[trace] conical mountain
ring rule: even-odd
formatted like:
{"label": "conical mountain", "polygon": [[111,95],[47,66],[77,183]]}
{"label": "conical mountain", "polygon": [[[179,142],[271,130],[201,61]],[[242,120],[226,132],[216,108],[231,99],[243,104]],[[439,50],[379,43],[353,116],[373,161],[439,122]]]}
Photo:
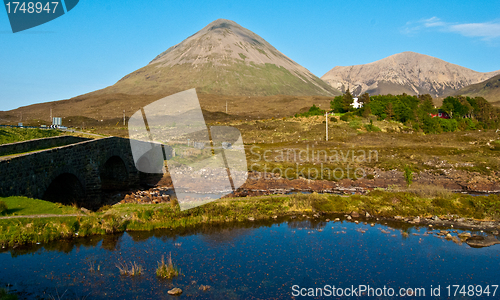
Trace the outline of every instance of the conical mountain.
{"label": "conical mountain", "polygon": [[344,91],[348,88],[356,95],[367,92],[373,95],[380,94],[429,94],[435,97],[441,97],[452,93],[466,86],[486,80],[500,73],[500,71],[485,73],[477,72],[461,66],[449,63],[437,58],[412,52],[403,52],[368,64],[349,66],[336,66],[320,78],[335,88]]}
{"label": "conical mountain", "polygon": [[307,95],[321,95],[330,96],[340,93],[303,67],[284,55],[258,35],[230,20],[218,19],[188,38],[159,55],[146,66],[124,77],[114,85],[97,92],[101,93],[152,94],[169,94],[195,87],[201,93],[243,96],[294,95],[298,96]]}

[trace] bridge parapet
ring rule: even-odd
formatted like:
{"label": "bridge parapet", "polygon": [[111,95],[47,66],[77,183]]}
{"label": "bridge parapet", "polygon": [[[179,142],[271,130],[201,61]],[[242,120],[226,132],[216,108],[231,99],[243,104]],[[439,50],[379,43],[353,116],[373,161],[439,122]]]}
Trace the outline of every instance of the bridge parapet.
{"label": "bridge parapet", "polygon": [[90,140],[89,138],[78,137],[74,136],[55,136],[57,137],[52,137],[36,139],[20,142],[6,144],[0,145],[0,156],[10,155],[12,154],[23,153],[32,151],[64,146]]}
{"label": "bridge parapet", "polygon": [[18,195],[54,201],[68,204],[75,203],[88,208],[95,208],[100,205],[103,189],[123,189],[130,186],[134,186],[140,184],[140,174],[135,165],[132,155],[129,139],[114,137],[92,140],[87,140],[72,144],[7,158],[0,161],[0,196],[4,197]]}

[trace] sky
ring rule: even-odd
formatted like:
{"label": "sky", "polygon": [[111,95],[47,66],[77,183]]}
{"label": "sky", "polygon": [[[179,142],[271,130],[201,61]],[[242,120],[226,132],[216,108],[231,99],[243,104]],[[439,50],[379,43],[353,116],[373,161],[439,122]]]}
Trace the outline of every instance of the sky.
{"label": "sky", "polygon": [[277,1],[180,1],[80,0],[77,6],[57,19],[22,32],[12,33],[6,9],[0,8],[0,112],[36,103],[67,99],[110,86],[126,75],[146,65],[159,54],[219,18],[230,19],[261,36],[280,51],[319,77],[334,67],[369,63],[403,51],[412,51],[436,57],[481,72],[500,70],[500,1],[372,1]]}

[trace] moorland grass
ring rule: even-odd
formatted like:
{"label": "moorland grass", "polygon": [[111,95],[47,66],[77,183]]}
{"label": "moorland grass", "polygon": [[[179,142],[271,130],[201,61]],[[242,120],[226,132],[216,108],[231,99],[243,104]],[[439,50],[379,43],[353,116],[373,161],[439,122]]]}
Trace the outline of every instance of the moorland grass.
{"label": "moorland grass", "polygon": [[49,137],[58,136],[62,133],[56,130],[34,129],[22,128],[10,128],[6,127],[4,128],[0,128],[0,145],[4,144],[11,143],[19,142],[29,140]]}
{"label": "moorland grass", "polygon": [[30,218],[0,219],[0,245],[26,244],[93,235],[98,235],[128,231],[142,231],[166,228],[175,229],[203,224],[246,221],[251,217],[257,220],[269,219],[275,216],[284,216],[310,214],[320,211],[327,213],[349,213],[353,211],[367,212],[374,216],[385,217],[401,216],[406,217],[421,217],[457,215],[466,218],[485,220],[500,220],[500,195],[474,196],[457,193],[448,193],[438,189],[428,189],[424,192],[410,189],[396,192],[375,190],[365,195],[354,195],[344,196],[329,194],[315,194],[278,195],[243,198],[226,198],[187,210],[181,211],[176,202],[149,205],[135,204],[117,204],[105,212],[96,212],[85,216],[35,219]]}

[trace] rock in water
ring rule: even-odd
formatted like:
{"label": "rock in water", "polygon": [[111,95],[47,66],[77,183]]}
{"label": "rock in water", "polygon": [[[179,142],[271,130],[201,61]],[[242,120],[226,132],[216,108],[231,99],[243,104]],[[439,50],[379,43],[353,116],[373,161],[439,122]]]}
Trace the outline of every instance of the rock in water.
{"label": "rock in water", "polygon": [[180,295],[182,292],[183,291],[179,288],[173,288],[173,289],[168,291],[167,293],[171,295]]}
{"label": "rock in water", "polygon": [[493,236],[491,235],[484,237],[485,236],[480,236],[474,235],[466,240],[466,243],[470,246],[476,248],[487,247],[492,246],[498,244],[500,244],[500,241]]}

